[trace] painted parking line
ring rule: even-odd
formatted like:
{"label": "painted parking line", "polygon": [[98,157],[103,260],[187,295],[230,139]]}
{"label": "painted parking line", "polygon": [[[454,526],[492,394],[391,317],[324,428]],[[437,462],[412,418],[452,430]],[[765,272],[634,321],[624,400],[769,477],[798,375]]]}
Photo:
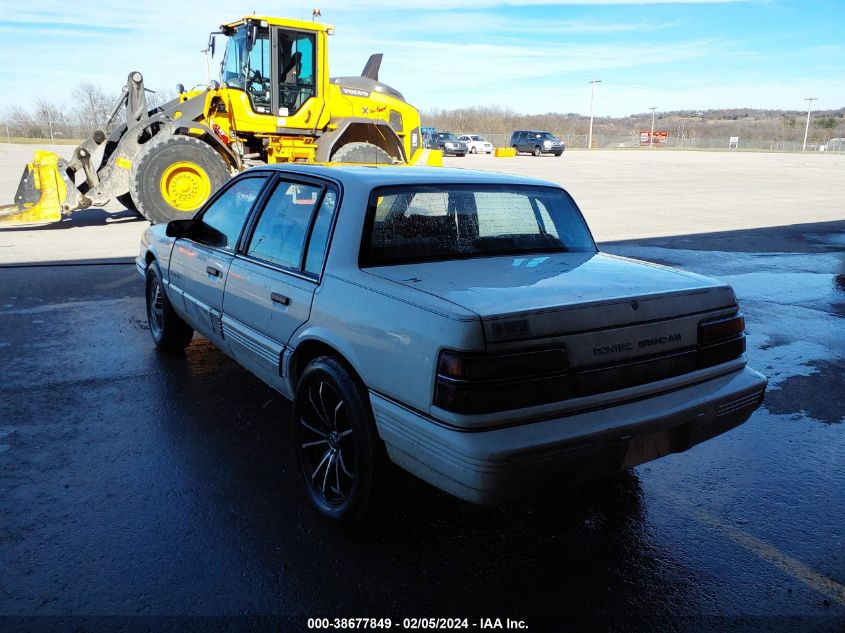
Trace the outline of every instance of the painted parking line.
{"label": "painted parking line", "polygon": [[819,593],[831,599],[840,605],[845,607],[845,586],[826,576],[812,569],[797,559],[785,553],[768,543],[694,506],[687,500],[675,494],[665,491],[659,491],[659,495],[663,497],[677,509],[681,509],[704,525],[713,529],[748,551]]}

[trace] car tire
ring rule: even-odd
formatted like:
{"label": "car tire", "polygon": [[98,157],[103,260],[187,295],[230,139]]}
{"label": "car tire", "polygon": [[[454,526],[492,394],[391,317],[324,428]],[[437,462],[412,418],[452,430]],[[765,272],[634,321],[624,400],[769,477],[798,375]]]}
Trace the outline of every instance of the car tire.
{"label": "car tire", "polygon": [[533,147],[533,152],[532,152],[535,157],[538,157],[542,155],[542,149],[538,146]]}
{"label": "car tire", "polygon": [[350,163],[385,164],[393,164],[394,160],[385,150],[373,144],[366,142],[352,142],[342,146],[331,156],[331,161],[335,162]]}
{"label": "car tire", "polygon": [[517,145],[513,145],[512,148],[516,153],[517,156],[519,154],[519,150]]}
{"label": "car tire", "polygon": [[[130,175],[130,195],[140,213],[152,223],[166,223],[175,219],[190,219],[214,192],[229,180],[230,174],[226,162],[209,144],[200,139],[183,135],[171,135],[152,139],[146,144],[133,164]],[[174,196],[170,200],[164,196],[166,191]]]}
{"label": "car tire", "polygon": [[308,363],[298,383],[295,396],[291,431],[292,443],[309,500],[318,513],[341,529],[353,529],[378,505],[378,500],[387,483],[389,462],[384,445],[378,435],[366,389],[351,369],[333,356],[321,356]]}
{"label": "car tire", "polygon": [[555,156],[558,157],[562,156],[563,152],[555,152]]}
{"label": "car tire", "polygon": [[465,157],[466,155],[466,153],[464,152],[459,152],[455,154],[455,156],[460,157]]}
{"label": "car tire", "polygon": [[477,151],[475,147],[471,147],[469,151],[471,152],[469,153],[476,154],[477,152]]}
{"label": "car tire", "polygon": [[153,260],[148,266],[146,272],[146,284],[145,289],[147,317],[151,333],[156,346],[163,351],[172,352],[182,352],[191,341],[194,331],[172,308],[163,286],[161,272],[157,262]]}

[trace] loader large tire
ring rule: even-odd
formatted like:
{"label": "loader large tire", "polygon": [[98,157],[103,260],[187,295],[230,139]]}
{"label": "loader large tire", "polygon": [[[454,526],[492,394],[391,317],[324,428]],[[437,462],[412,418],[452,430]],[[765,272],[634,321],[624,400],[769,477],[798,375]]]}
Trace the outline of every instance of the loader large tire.
{"label": "loader large tire", "polygon": [[331,159],[333,162],[356,163],[381,164],[393,164],[393,158],[383,149],[373,144],[366,142],[352,142],[344,145],[334,153]]}
{"label": "loader large tire", "polygon": [[175,219],[190,219],[216,190],[228,180],[230,175],[225,161],[210,145],[194,137],[176,135],[152,139],[134,162],[130,177],[130,193],[138,211],[152,223],[165,223]]}

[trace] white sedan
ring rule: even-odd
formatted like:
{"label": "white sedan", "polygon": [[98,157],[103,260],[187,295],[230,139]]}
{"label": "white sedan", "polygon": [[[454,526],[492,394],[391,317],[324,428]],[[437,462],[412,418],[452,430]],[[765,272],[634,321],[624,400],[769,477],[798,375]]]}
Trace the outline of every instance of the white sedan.
{"label": "white sedan", "polygon": [[254,168],[232,179],[192,218],[146,229],[136,264],[146,283],[147,312],[153,340],[162,350],[182,352],[196,331],[293,402],[292,439],[309,499],[320,513],[344,527],[356,525],[384,492],[394,464],[445,491],[475,503],[499,502],[633,466],[690,447],[743,423],[762,402],[767,379],[746,366],[744,322],[730,285],[694,274],[600,253],[573,198],[558,185],[504,174],[443,169],[289,164]]}
{"label": "white sedan", "polygon": [[467,145],[469,153],[475,154],[478,153],[484,153],[491,154],[493,151],[493,145],[481,136],[475,135],[460,135],[457,140],[464,141]]}

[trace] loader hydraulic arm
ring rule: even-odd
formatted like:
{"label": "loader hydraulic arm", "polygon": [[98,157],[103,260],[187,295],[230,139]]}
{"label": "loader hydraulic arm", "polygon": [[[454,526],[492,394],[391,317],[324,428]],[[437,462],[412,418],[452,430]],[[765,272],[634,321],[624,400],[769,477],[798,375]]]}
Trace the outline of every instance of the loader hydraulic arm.
{"label": "loader hydraulic arm", "polygon": [[[51,152],[39,150],[25,168],[13,205],[0,206],[0,223],[43,222],[54,222],[78,209],[104,205],[112,198],[126,195],[129,190],[129,171],[145,140],[149,139],[155,132],[149,128],[154,123],[163,126],[170,122],[170,117],[160,108],[149,111],[142,73],[134,71],[128,75],[127,82],[111,110],[104,126],[107,131],[123,111],[126,120],[108,134],[102,129],[96,129],[75,148],[70,159],[66,160]],[[99,166],[94,163],[94,155],[102,147],[103,153]],[[85,179],[77,184],[77,177],[81,172]]]}

